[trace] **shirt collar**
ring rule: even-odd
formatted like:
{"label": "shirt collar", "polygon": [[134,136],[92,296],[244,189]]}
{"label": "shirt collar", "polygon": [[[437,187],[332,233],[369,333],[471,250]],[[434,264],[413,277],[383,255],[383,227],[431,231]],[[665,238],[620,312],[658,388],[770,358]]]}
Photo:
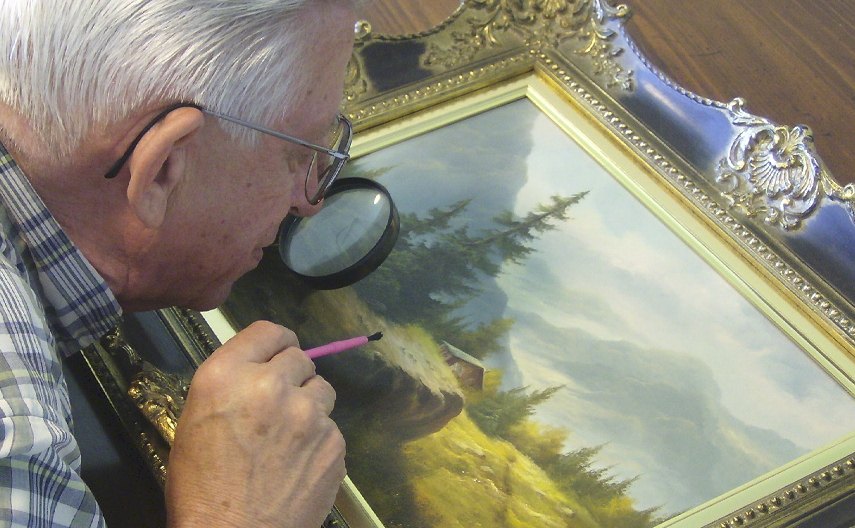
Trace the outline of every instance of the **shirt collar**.
{"label": "shirt collar", "polygon": [[95,341],[118,324],[121,318],[121,308],[104,280],[67,236],[31,185],[28,179],[0,142],[0,198],[7,209],[10,219],[16,224],[20,237],[29,250],[41,288],[49,323],[60,350],[65,354],[73,353]]}

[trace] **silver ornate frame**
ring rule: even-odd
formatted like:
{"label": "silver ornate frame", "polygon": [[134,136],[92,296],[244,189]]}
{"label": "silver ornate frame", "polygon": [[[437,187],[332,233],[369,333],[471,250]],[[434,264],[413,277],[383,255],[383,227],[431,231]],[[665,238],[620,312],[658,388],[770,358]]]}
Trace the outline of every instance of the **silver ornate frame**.
{"label": "silver ornate frame", "polygon": [[[604,0],[466,0],[447,21],[425,33],[396,37],[373,34],[367,22],[358,27],[354,54],[349,66],[344,111],[353,120],[357,134],[515,77],[534,74],[542,77],[575,102],[656,172],[664,185],[679,195],[729,240],[782,291],[820,324],[847,353],[829,361],[855,363],[855,260],[855,186],[837,184],[814,149],[810,128],[801,125],[787,126],[750,114],[741,98],[727,103],[710,100],[681,88],[650,64],[640,53],[623,27],[630,8],[610,5]],[[748,504],[723,503],[726,510],[707,526],[719,527],[788,525],[855,492],[855,452]],[[116,412],[159,478],[164,479],[168,450],[126,401],[127,380],[115,366],[117,344],[104,343],[84,353]],[[158,313],[164,330],[184,352],[188,364],[195,368],[219,343],[203,317],[194,311],[171,309]],[[333,522],[363,526],[362,522],[339,514]]]}

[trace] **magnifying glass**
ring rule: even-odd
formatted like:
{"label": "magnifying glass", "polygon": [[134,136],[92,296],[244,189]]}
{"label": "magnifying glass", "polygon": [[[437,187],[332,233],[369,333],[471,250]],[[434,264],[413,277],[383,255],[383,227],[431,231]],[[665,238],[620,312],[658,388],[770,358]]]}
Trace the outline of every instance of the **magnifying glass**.
{"label": "magnifying glass", "polygon": [[363,178],[351,177],[338,180],[331,186],[324,199],[324,207],[312,217],[288,216],[281,224],[279,234],[279,254],[286,267],[312,287],[319,289],[335,289],[350,285],[365,277],[379,266],[391,252],[399,233],[399,220],[397,210],[387,190],[377,182]]}

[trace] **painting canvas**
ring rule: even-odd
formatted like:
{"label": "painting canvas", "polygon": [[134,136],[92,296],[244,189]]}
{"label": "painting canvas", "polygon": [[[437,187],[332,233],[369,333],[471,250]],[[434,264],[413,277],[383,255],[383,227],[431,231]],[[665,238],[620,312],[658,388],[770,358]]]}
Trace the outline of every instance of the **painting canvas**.
{"label": "painting canvas", "polygon": [[348,440],[348,475],[387,527],[510,526],[654,526],[855,431],[855,403],[851,394],[794,342],[792,329],[779,328],[619,183],[604,167],[528,99],[522,98],[361,156],[351,162],[347,175],[375,178],[389,189],[401,213],[401,233],[396,249],[380,269],[351,288],[315,292],[289,277],[272,253],[238,284],[222,311],[237,329],[263,317],[295,329],[304,347],[382,330],[385,338],[365,348],[318,361],[318,369],[339,392],[334,417]]}

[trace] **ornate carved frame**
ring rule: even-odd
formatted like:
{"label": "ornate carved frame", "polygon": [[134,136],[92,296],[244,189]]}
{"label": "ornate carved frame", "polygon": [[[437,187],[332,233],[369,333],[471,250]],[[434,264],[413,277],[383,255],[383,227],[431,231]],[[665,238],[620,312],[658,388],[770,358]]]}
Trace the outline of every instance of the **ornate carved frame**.
{"label": "ornate carved frame", "polygon": [[[838,185],[828,172],[813,147],[810,129],[804,126],[784,126],[748,113],[745,101],[717,102],[684,90],[648,63],[623,29],[629,8],[609,5],[605,0],[467,0],[445,23],[423,34],[395,37],[373,34],[366,23],[358,27],[355,51],[348,71],[345,110],[364,137],[395,121],[513,79],[534,76],[587,113],[588,118],[647,165],[663,190],[682,199],[690,214],[709,226],[768,282],[769,288],[785,299],[786,311],[805,317],[834,349],[820,350],[818,361],[834,368],[837,379],[851,391],[855,367],[855,250],[855,187]],[[666,526],[784,526],[855,492],[855,455],[849,443],[821,466],[799,463],[786,474],[786,482],[759,498],[735,492],[705,505],[704,513],[669,521]],[[165,476],[168,445],[126,397],[134,373],[144,368],[121,339],[111,338],[84,353],[109,400],[160,480]],[[174,309],[160,311],[161,330],[171,335],[192,370],[219,344],[211,327],[219,316]],[[343,490],[329,525],[378,526],[379,522],[350,483]],[[180,402],[180,389],[172,399]]]}

